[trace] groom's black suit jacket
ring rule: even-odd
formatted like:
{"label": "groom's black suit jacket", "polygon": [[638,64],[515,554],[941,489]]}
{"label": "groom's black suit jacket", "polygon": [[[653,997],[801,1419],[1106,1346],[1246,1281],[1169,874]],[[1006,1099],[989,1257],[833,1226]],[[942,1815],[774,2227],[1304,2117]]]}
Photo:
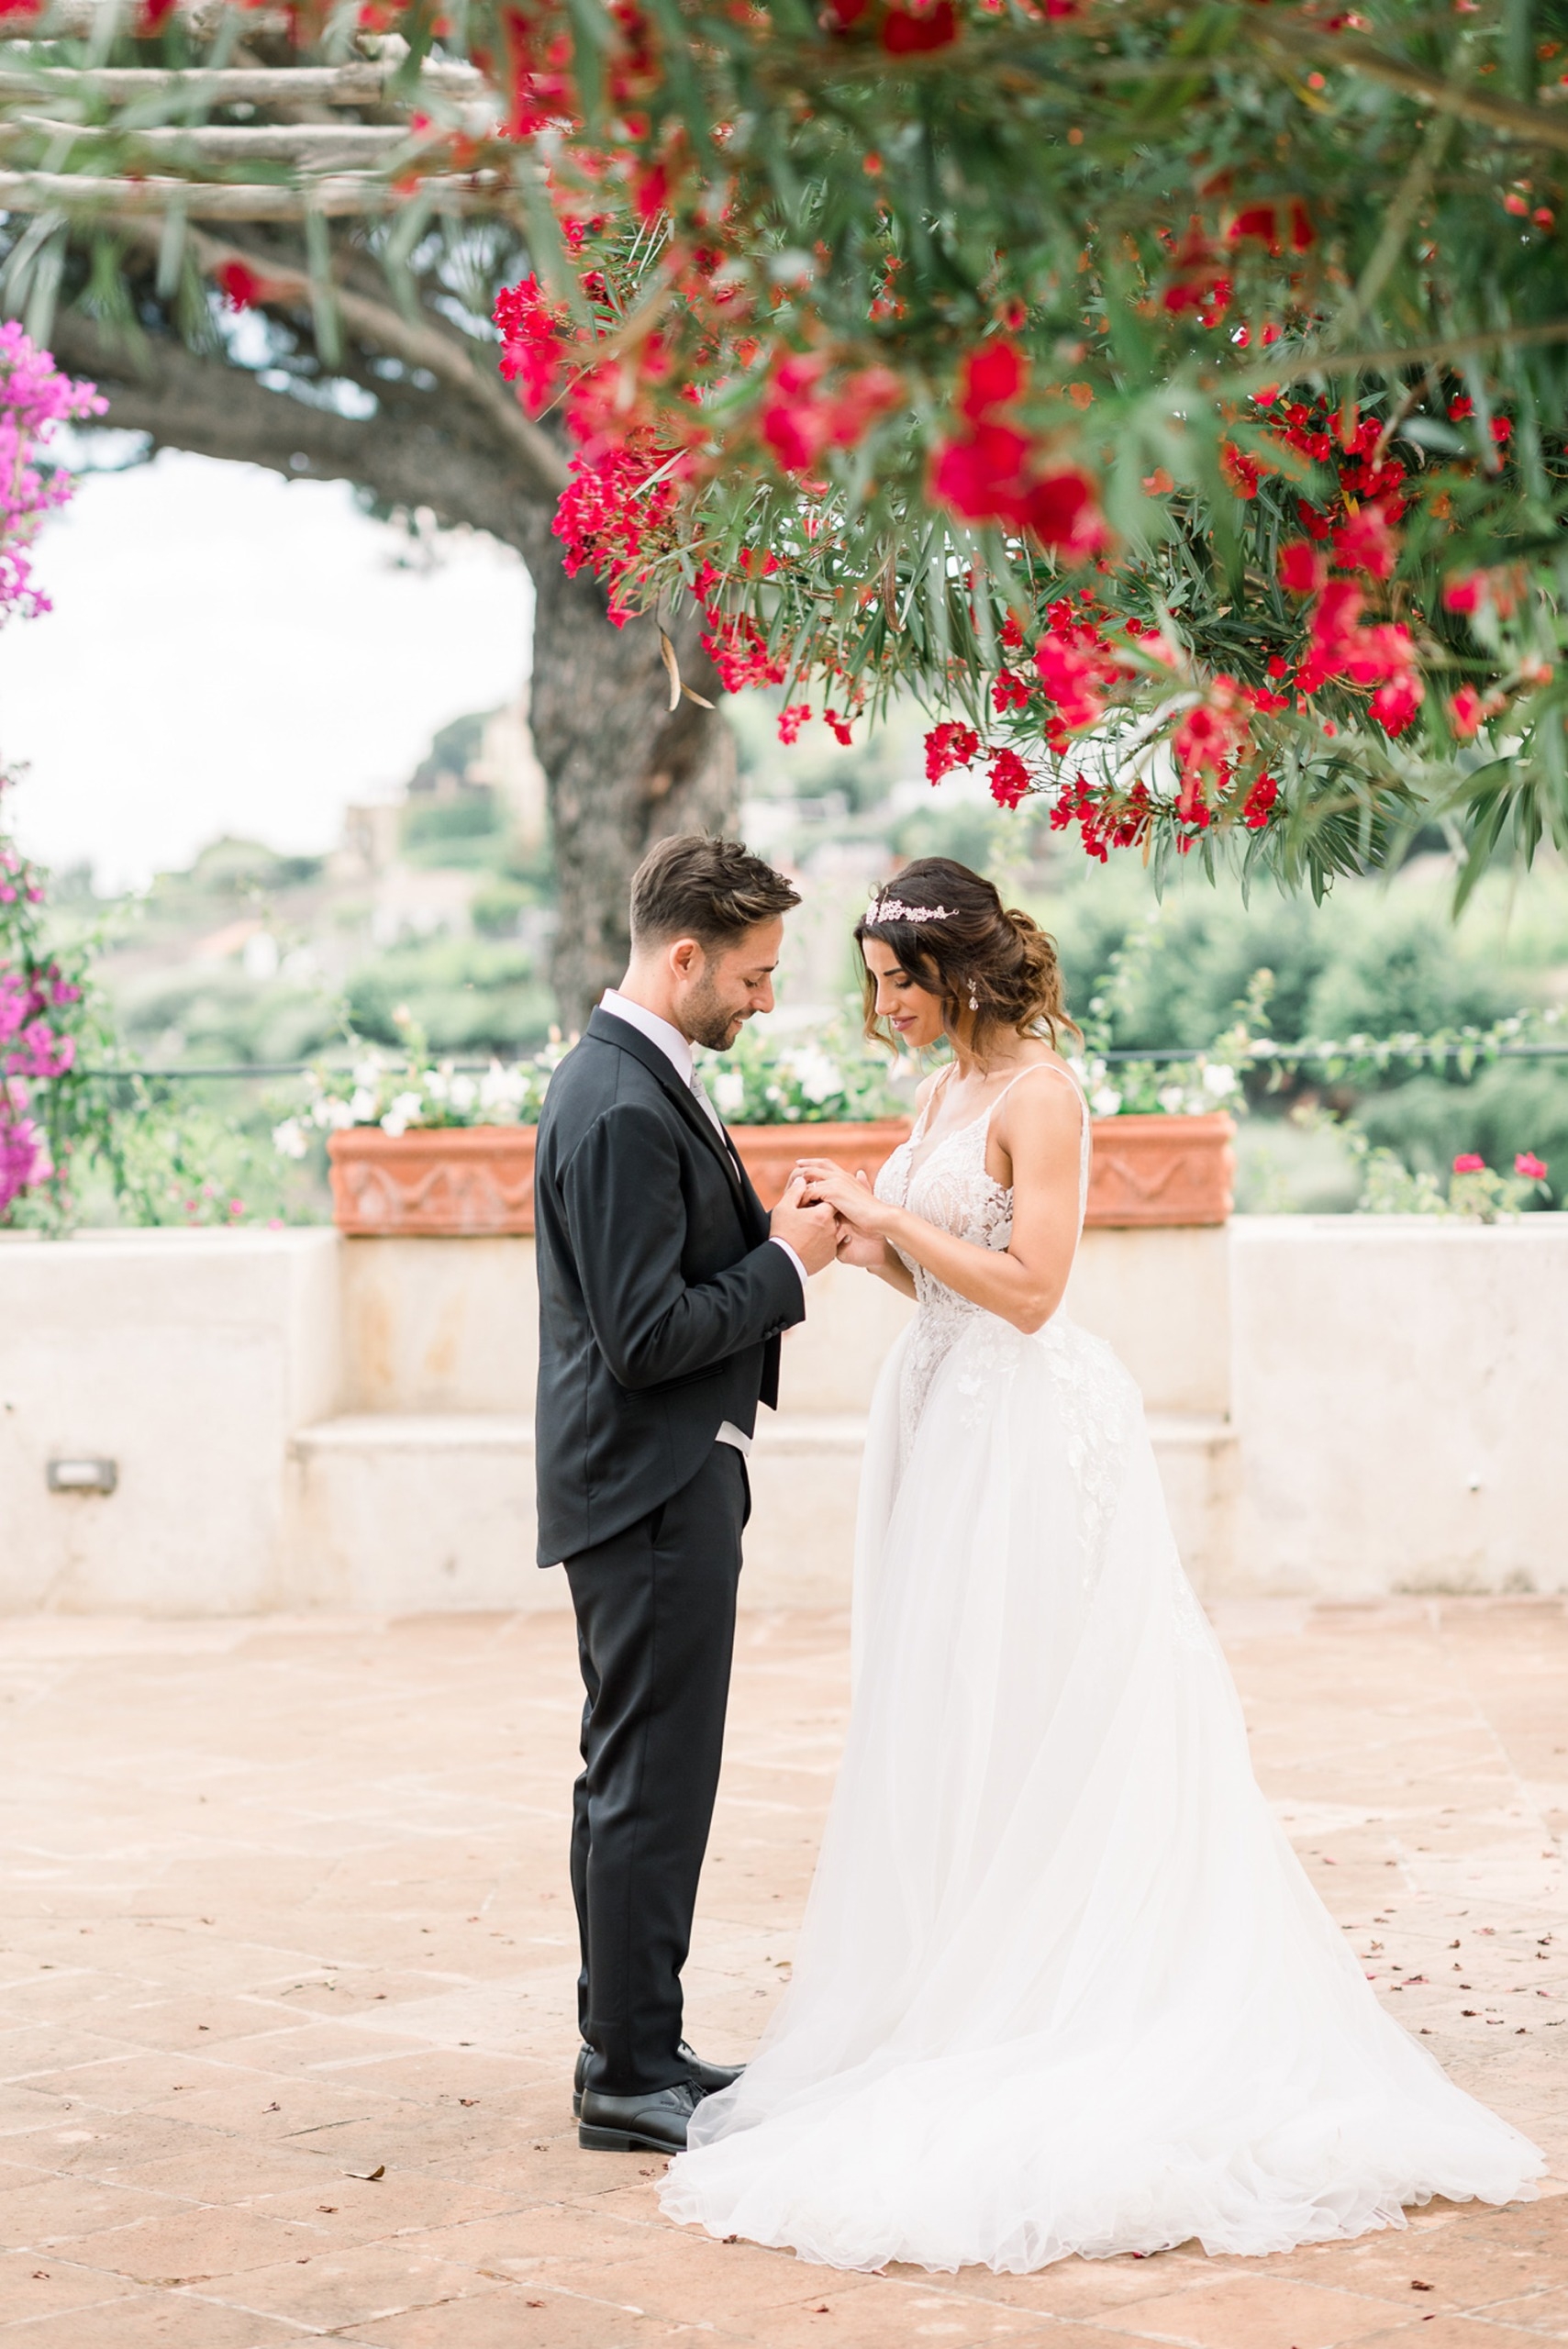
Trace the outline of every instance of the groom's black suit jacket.
{"label": "groom's black suit jacket", "polygon": [[595,1008],[582,1041],[554,1072],[537,1137],[535,1195],[541,1343],[536,1415],[539,1564],[548,1565],[611,1539],[685,1486],[702,1465],[726,1419],[751,1434],[759,1400],[776,1406],[780,1333],[806,1316],[801,1278],[783,1249],[768,1242],[768,1215],[723,1139],[661,1050],[626,1021]]}

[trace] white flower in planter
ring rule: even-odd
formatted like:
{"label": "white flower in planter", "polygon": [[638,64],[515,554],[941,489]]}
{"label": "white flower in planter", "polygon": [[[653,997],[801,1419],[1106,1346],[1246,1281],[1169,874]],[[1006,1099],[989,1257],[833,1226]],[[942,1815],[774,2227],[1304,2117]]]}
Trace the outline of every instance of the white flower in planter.
{"label": "white flower in planter", "polygon": [[843,1095],[845,1089],[842,1073],[828,1054],[814,1046],[807,1045],[791,1054],[786,1063],[799,1086],[805,1100],[814,1106],[820,1106],[828,1100]]}
{"label": "white flower in planter", "polygon": [[1210,1063],[1204,1065],[1201,1072],[1201,1082],[1206,1092],[1218,1100],[1223,1100],[1235,1091],[1237,1084],[1236,1072],[1225,1063]]}
{"label": "white flower in planter", "polygon": [[713,1080],[713,1091],[720,1114],[726,1118],[735,1118],[744,1109],[746,1090],[744,1075],[738,1069],[718,1070]]}
{"label": "white flower in planter", "polygon": [[523,1100],[527,1085],[527,1076],[521,1069],[506,1067],[494,1060],[478,1085],[478,1098],[482,1107],[489,1110],[516,1110]]}
{"label": "white flower in planter", "polygon": [[1186,1108],[1186,1093],[1180,1085],[1171,1085],[1162,1088],[1157,1097],[1161,1109],[1170,1115],[1181,1114]]}
{"label": "white flower in planter", "polygon": [[377,1121],[377,1098],[375,1091],[371,1087],[361,1084],[356,1087],[348,1106],[350,1113],[349,1123],[368,1124]]}
{"label": "white flower in planter", "polygon": [[424,1105],[421,1096],[414,1092],[406,1091],[395,1096],[389,1108],[379,1121],[383,1130],[395,1139],[406,1132],[409,1126],[419,1119]]}
{"label": "white flower in planter", "polygon": [[302,1122],[295,1117],[284,1121],[273,1129],[272,1137],[274,1149],[279,1154],[295,1160],[302,1160],[307,1155],[309,1140]]}
{"label": "white flower in planter", "polygon": [[1090,1096],[1090,1105],[1093,1115],[1096,1118],[1112,1118],[1119,1113],[1122,1098],[1120,1092],[1108,1085],[1101,1085]]}
{"label": "white flower in planter", "polygon": [[472,1076],[459,1074],[450,1078],[448,1097],[452,1108],[461,1114],[465,1114],[473,1107],[479,1097],[479,1086]]}

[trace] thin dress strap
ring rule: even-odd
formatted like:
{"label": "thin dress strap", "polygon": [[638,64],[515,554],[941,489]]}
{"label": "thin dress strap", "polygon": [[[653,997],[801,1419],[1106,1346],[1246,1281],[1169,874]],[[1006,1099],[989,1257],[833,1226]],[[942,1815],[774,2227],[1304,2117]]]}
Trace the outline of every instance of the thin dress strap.
{"label": "thin dress strap", "polygon": [[1069,1083],[1075,1094],[1085,1118],[1088,1114],[1086,1099],[1077,1080],[1069,1068],[1055,1062],[1030,1063],[1008,1083],[995,1097],[985,1113],[987,1122],[1016,1085],[1030,1074],[1042,1071],[1062,1076]]}

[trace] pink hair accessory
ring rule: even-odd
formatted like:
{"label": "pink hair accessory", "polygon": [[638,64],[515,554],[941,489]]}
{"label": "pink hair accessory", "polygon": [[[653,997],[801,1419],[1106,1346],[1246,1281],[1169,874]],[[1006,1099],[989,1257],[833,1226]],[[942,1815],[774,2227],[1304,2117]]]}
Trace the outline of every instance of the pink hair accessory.
{"label": "pink hair accessory", "polygon": [[956,917],[956,909],[908,906],[894,896],[873,896],[865,917],[867,923],[873,926],[904,923],[917,924]]}

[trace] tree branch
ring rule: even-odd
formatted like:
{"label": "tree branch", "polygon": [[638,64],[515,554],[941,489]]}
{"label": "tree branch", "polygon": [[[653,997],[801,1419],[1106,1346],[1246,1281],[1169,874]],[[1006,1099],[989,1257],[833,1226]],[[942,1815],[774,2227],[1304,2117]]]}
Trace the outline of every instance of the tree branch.
{"label": "tree branch", "polygon": [[1484,93],[1386,54],[1351,33],[1330,35],[1272,13],[1249,15],[1248,30],[1256,45],[1345,69],[1449,112],[1532,143],[1568,151],[1568,121],[1528,104]]}
{"label": "tree branch", "polygon": [[455,429],[452,403],[401,386],[376,385],[377,415],[361,420],[260,384],[255,375],[221,358],[202,358],[172,335],[153,335],[134,353],[78,310],[59,313],[51,340],[60,364],[94,380],[109,399],[108,428],[149,434],[154,448],[169,447],[226,461],[253,462],[294,479],[345,480],[365,488],[387,507],[428,508],[445,524],[484,529],[517,550],[531,565],[549,546],[548,513],[477,417]]}
{"label": "tree branch", "polygon": [[[526,414],[497,375],[480,373],[475,346],[425,321],[409,321],[388,305],[335,284],[331,293],[343,324],[357,339],[414,367],[422,368],[462,395],[482,412],[537,498],[554,503],[569,479],[565,460],[553,442]],[[227,265],[238,265],[262,281],[259,299],[263,306],[311,308],[313,289],[307,273],[194,232],[186,247],[203,274],[215,279]],[[134,223],[130,232],[151,252],[157,250],[160,236],[144,223]]]}

